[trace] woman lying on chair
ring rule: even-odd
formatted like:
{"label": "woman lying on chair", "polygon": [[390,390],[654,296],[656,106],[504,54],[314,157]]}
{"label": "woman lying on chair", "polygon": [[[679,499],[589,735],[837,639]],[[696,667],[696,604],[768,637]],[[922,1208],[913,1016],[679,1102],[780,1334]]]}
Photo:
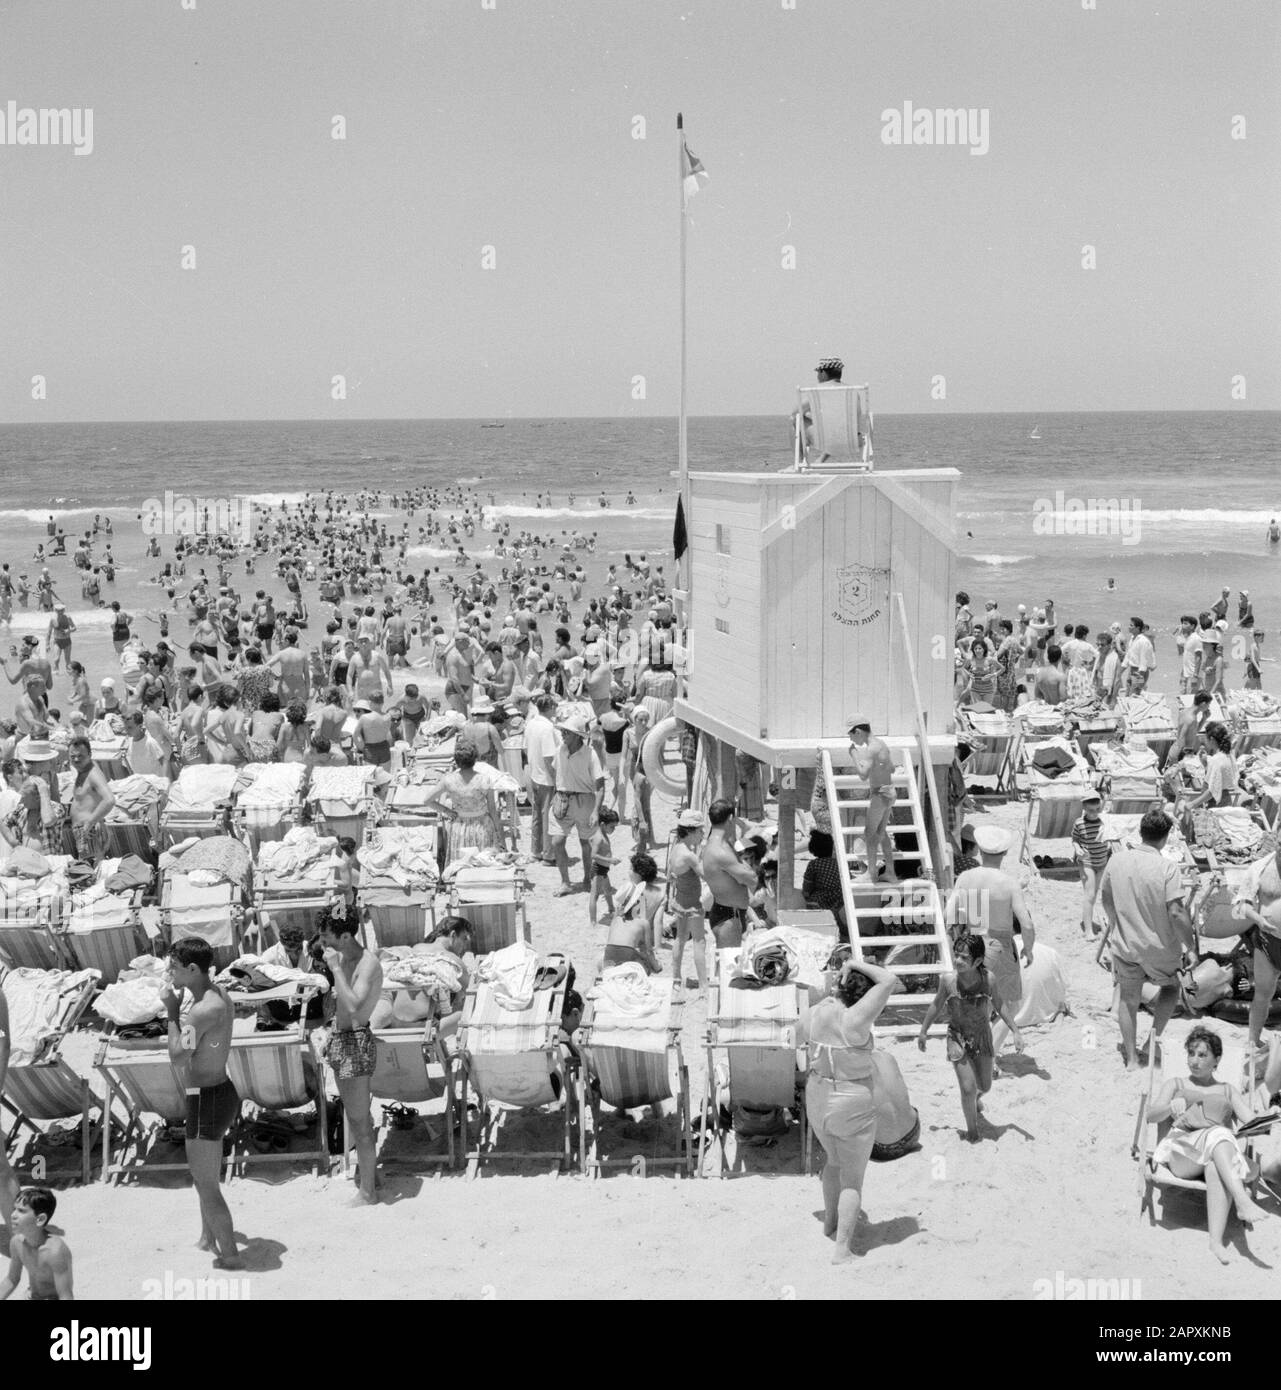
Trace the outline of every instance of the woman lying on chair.
{"label": "woman lying on chair", "polygon": [[1230,1198],[1242,1222],[1247,1225],[1268,1215],[1249,1198],[1243,1183],[1250,1177],[1250,1166],[1232,1131],[1233,1120],[1243,1124],[1251,1118],[1249,1106],[1235,1086],[1217,1080],[1213,1073],[1223,1054],[1220,1035],[1200,1025],[1189,1032],[1186,1042],[1189,1077],[1168,1080],[1157,1094],[1147,1117],[1157,1124],[1171,1118],[1173,1124],[1152,1153],[1155,1161],[1168,1167],[1174,1177],[1189,1181],[1204,1176],[1207,1189],[1209,1237],[1212,1251],[1221,1263],[1228,1264],[1229,1256],[1224,1240]]}

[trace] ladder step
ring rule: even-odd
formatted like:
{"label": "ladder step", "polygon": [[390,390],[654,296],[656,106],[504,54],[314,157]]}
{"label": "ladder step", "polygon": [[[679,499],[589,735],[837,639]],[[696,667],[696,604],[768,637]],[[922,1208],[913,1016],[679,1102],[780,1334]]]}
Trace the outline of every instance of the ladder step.
{"label": "ladder step", "polygon": [[860,935],[860,945],[865,948],[869,947],[878,948],[884,946],[912,944],[916,945],[937,947],[941,945],[941,938],[937,936],[928,936],[916,934],[875,937]]}

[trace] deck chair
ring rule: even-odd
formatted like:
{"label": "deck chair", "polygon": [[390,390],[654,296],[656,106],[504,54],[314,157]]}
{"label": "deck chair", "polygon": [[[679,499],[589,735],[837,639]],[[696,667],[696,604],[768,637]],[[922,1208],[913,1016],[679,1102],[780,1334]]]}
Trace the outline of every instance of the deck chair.
{"label": "deck chair", "polygon": [[228,834],[233,790],[241,769],[228,764],[193,764],[182,768],[178,778],[171,785],[169,798],[161,818],[161,848],[168,848],[192,836],[203,838]]}
{"label": "deck chair", "polygon": [[1258,690],[1233,690],[1228,692],[1227,709],[1231,728],[1236,731],[1232,752],[1237,756],[1260,749],[1281,747],[1281,712],[1274,698]]}
{"label": "deck chair", "polygon": [[0,1111],[8,1110],[14,1117],[12,1132],[1,1143],[15,1142],[20,1129],[27,1129],[36,1141],[44,1135],[39,1124],[74,1118],[80,1120],[81,1180],[87,1186],[91,1177],[91,1108],[97,1103],[91,1092],[88,1079],[79,1075],[62,1055],[63,1042],[76,1026],[100,983],[95,972],[89,971],[86,978],[68,988],[61,1002],[55,1032],[42,1046],[39,1054],[33,1061],[22,1063],[9,1062],[4,1091],[0,1095]]}
{"label": "deck chair", "polygon": [[[1171,1121],[1153,1122],[1148,1119],[1148,1112],[1161,1085],[1172,1076],[1183,1072],[1182,1039],[1174,1040],[1167,1034],[1162,1046],[1162,1061],[1158,1063],[1156,1057],[1156,1038],[1154,1029],[1148,1038],[1148,1061],[1145,1089],[1141,1097],[1131,1154],[1140,1164],[1140,1185],[1142,1197],[1139,1215],[1147,1211],[1152,1225],[1156,1224],[1155,1191],[1180,1190],[1206,1196],[1205,1178],[1186,1179],[1175,1176],[1166,1165],[1156,1160],[1155,1149],[1171,1127]],[[1254,1109],[1253,1087],[1242,1086],[1245,1065],[1243,1049],[1234,1046],[1225,1038],[1222,1058],[1216,1070],[1221,1079],[1229,1080],[1241,1090]],[[1259,1170],[1252,1143],[1247,1141],[1242,1147],[1251,1168],[1251,1176],[1245,1185],[1253,1196],[1257,1193]],[[1172,1068],[1175,1049],[1179,1049],[1178,1071]]]}
{"label": "deck chair", "polygon": [[152,941],[141,915],[141,888],[122,893],[111,894],[86,902],[77,895],[72,895],[71,906],[62,940],[67,955],[80,968],[98,970],[103,986],[114,984],[135,957],[153,952]]}
{"label": "deck chair", "polygon": [[[572,1128],[575,1118],[573,1064],[564,1057],[557,1037],[564,1006],[564,986],[535,990],[531,1003],[522,1011],[503,1007],[493,986],[479,981],[467,994],[451,1076],[462,1080],[456,1111],[461,1120],[461,1143],[469,1177],[475,1177],[482,1163],[495,1159],[556,1159],[564,1169],[572,1166]],[[508,1111],[542,1110],[559,1106],[563,1114],[561,1150],[498,1154],[495,1145]],[[466,1126],[469,1094],[474,1089],[481,1104],[480,1129],[475,1147],[471,1147]]]}
{"label": "deck chair", "polygon": [[1055,777],[1044,776],[1033,762],[1035,750],[1025,745],[1019,751],[1029,795],[1021,854],[1023,861],[1032,864],[1031,839],[1054,840],[1070,839],[1073,826],[1082,813],[1084,794],[1093,787],[1084,758],[1063,735],[1042,741],[1039,748],[1051,745],[1071,757],[1073,765]]}
{"label": "deck chair", "polygon": [[[796,1110],[800,1119],[802,1161],[806,1146],[807,1124],[802,1092],[798,1087],[797,1027],[801,1004],[795,983],[759,989],[742,989],[731,985],[740,948],[728,948],[715,952],[716,966],[708,1004],[708,1027],[706,1037],[706,1070],[697,1172],[702,1174],[709,1133],[714,1130],[720,1150],[719,1177],[726,1169],[726,1135],[716,1095],[718,1084],[728,1085],[731,1112],[735,1105]],[[718,1069],[716,1052],[725,1052],[725,1066]]]}
{"label": "deck chair", "polygon": [[1160,776],[1156,755],[1146,743],[1120,746],[1093,743],[1087,750],[1096,768],[1105,778],[1104,790],[1107,809],[1117,815],[1143,814],[1161,799]]}
{"label": "deck chair", "polygon": [[[371,1096],[375,1102],[382,1101],[404,1106],[422,1106],[444,1098],[443,1127],[444,1154],[433,1154],[416,1150],[410,1155],[388,1155],[382,1152],[388,1128],[386,1113],[377,1122],[376,1142],[381,1164],[415,1168],[425,1165],[455,1166],[455,1154],[453,1140],[454,1116],[452,1091],[449,1082],[449,1060],[436,1038],[434,1021],[425,1025],[373,1029],[377,1050],[376,1070],[370,1081]],[[344,1114],[343,1170],[347,1172],[352,1143],[347,1119]],[[432,1075],[433,1064],[441,1069],[440,1077]]]}
{"label": "deck chair", "polygon": [[794,465],[798,472],[817,467],[863,472],[873,469],[872,433],[873,427],[868,385],[830,384],[798,388],[794,452]]}
{"label": "deck chair", "polygon": [[302,821],[304,812],[303,791],[307,770],[302,763],[272,763],[268,764],[248,764],[242,769],[235,785],[231,821],[233,832],[242,839],[256,858],[259,845],[266,841],[278,841]]}
{"label": "deck chair", "polygon": [[1176,737],[1176,731],[1166,696],[1145,691],[1142,695],[1120,697],[1117,703],[1117,710],[1124,723],[1126,743],[1138,742],[1145,743],[1155,755],[1159,763],[1163,764]]}
{"label": "deck chair", "polygon": [[245,917],[243,897],[240,887],[225,880],[209,885],[195,883],[175,864],[164,872],[161,891],[160,914],[163,933],[170,945],[191,936],[203,937],[213,949],[215,970],[224,969],[240,956]]}
{"label": "deck chair", "polygon": [[[228,1060],[228,1075],[243,1100],[240,1115],[232,1133],[232,1147],[226,1161],[227,1176],[249,1164],[314,1162],[321,1177],[329,1172],[327,1100],[324,1083],[306,1023],[306,1013],[311,991],[299,991],[296,996],[300,1009],[299,1019],[282,1031],[266,1033],[234,1033]],[[316,1138],[308,1147],[261,1153],[250,1151],[246,1103],[256,1111],[301,1109],[314,1103],[317,1111]],[[313,1063],[316,1095],[308,1092],[305,1059]],[[247,1007],[259,1007],[265,994],[246,995],[242,1003]]]}
{"label": "deck chair", "polygon": [[[677,1152],[665,1156],[642,1154],[645,1166],[675,1167],[688,1176],[692,1171],[695,1146],[692,1133],[688,1067],[682,1055],[680,1039],[684,1005],[675,981],[656,976],[653,981],[667,992],[663,1011],[640,1022],[614,1010],[601,992],[600,976],[589,993],[577,1040],[582,1063],[578,1071],[578,1102],[580,1118],[580,1167],[597,1175],[607,1166],[633,1166],[633,1158],[602,1158],[602,1104],[624,1112],[676,1100],[679,1141]],[[586,1118],[589,1108],[593,1118],[589,1148]]]}
{"label": "deck chair", "polygon": [[995,709],[990,711],[966,710],[965,714],[973,731],[983,742],[983,747],[972,752],[963,769],[967,782],[971,777],[994,778],[994,787],[988,792],[970,793],[976,795],[999,795],[1013,790],[1013,771],[1012,758],[1017,729],[1010,715],[1004,711]]}
{"label": "deck chair", "polygon": [[[414,853],[421,861],[422,873],[407,884],[390,871],[380,872],[374,866],[363,862],[359,898],[380,949],[395,946],[411,946],[423,941],[435,923],[435,902],[438,886],[436,871],[436,829],[432,827],[402,825],[381,828],[371,834],[369,846],[372,853],[402,847]],[[411,861],[415,875],[420,866]]]}
{"label": "deck chair", "polygon": [[[185,1086],[173,1067],[165,1039],[134,1042],[120,1039],[114,1025],[109,1025],[100,1041],[93,1065],[104,1080],[107,1107],[117,1102],[126,1114],[125,1128],[113,1153],[112,1124],[103,1125],[102,1180],[118,1183],[127,1176],[166,1171],[188,1171],[185,1150],[178,1161],[153,1162],[149,1159],[163,1130],[185,1124],[187,1109]],[[155,1117],[149,1126],[145,1116]]]}
{"label": "deck chair", "polygon": [[526,909],[526,882],[516,866],[497,866],[460,869],[450,886],[449,913],[466,917],[472,927],[474,952],[478,957],[505,948],[520,940],[529,941],[530,935]]}
{"label": "deck chair", "polygon": [[15,968],[27,967],[41,969],[65,968],[69,962],[59,932],[54,928],[62,926],[67,908],[68,892],[65,876],[50,874],[40,880],[26,880],[7,876],[0,879],[0,963]]}
{"label": "deck chair", "polygon": [[379,803],[375,793],[376,771],[372,766],[363,769],[364,775],[359,791],[352,788],[351,768],[317,767],[313,769],[307,793],[307,801],[312,809],[318,833],[338,838],[349,837],[361,844]]}

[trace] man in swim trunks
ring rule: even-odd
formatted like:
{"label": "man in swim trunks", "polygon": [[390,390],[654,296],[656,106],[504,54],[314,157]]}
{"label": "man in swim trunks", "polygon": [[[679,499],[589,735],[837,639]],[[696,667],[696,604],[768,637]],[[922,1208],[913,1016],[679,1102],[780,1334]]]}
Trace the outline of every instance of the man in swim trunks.
{"label": "man in swim trunks", "polygon": [[[206,940],[189,936],[175,943],[167,960],[170,985],[163,996],[168,1018],[168,1051],[175,1070],[182,1079],[187,1094],[186,1145],[187,1160],[200,1205],[203,1226],[197,1248],[215,1253],[215,1267],[232,1269],[244,1267],[237,1250],[231,1213],[220,1188],[224,1137],[240,1111],[241,1098],[226,1074],[235,1012],[225,993],[212,980],[213,951]],[[184,1017],[181,1012],[184,991],[191,993],[193,1005]]]}
{"label": "man in swim trunks", "polygon": [[707,921],[718,947],[740,946],[746,925],[746,912],[750,895],[757,883],[757,871],[741,861],[735,847],[736,834],[733,806],[727,799],[717,799],[707,808],[710,828],[703,851],[701,863],[703,877],[712,894],[713,904]]}
{"label": "man in swim trunks", "polygon": [[850,738],[850,752],[857,776],[869,784],[868,803],[863,834],[867,859],[867,882],[877,882],[876,856],[879,847],[884,855],[884,882],[896,883],[893,839],[889,829],[891,813],[897,799],[897,792],[892,784],[893,762],[888,748],[884,742],[872,735],[868,717],[856,714],[850,716],[846,723]]}
{"label": "man in swim trunks", "polygon": [[115,799],[102,772],[94,762],[88,737],[78,735],[70,741],[69,754],[75,778],[71,801],[71,825],[76,853],[79,858],[96,865],[108,854],[109,846],[107,831],[103,822],[115,805]]}
{"label": "man in swim trunks", "polygon": [[359,925],[355,911],[347,913],[345,903],[341,908],[323,910],[317,924],[333,977],[337,1009],[325,1056],[332,1067],[346,1118],[354,1136],[359,1166],[359,1194],[351,1205],[372,1205],[378,1201],[376,1186],[376,1137],[370,1110],[371,1102],[370,1079],[376,1070],[377,1044],[369,1022],[380,995],[383,972],[377,957],[362,946],[358,937]]}

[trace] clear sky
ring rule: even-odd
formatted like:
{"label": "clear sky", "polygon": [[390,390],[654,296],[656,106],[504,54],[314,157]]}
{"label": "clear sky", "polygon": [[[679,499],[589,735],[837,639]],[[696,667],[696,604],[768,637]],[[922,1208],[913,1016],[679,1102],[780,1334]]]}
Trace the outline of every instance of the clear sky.
{"label": "clear sky", "polygon": [[[9,0],[0,23],[0,105],[92,107],[94,150],[0,146],[0,421],[46,420],[675,414],[677,405],[679,197],[675,111],[711,178],[689,206],[689,411],[693,414],[778,413],[821,354],[840,353],[882,411],[1281,408],[1281,7],[1276,0],[1096,0],[801,0],[558,0],[257,0]],[[884,144],[882,112],[904,104],[987,111],[989,149]],[[348,378],[347,400],[330,400],[334,374]],[[47,401],[30,399],[33,375],[47,377]],[[333,116],[346,117],[347,139],[331,139]],[[195,246],[196,269],[180,268],[183,246]],[[1097,269],[1081,268],[1085,245],[1096,247]]]}

